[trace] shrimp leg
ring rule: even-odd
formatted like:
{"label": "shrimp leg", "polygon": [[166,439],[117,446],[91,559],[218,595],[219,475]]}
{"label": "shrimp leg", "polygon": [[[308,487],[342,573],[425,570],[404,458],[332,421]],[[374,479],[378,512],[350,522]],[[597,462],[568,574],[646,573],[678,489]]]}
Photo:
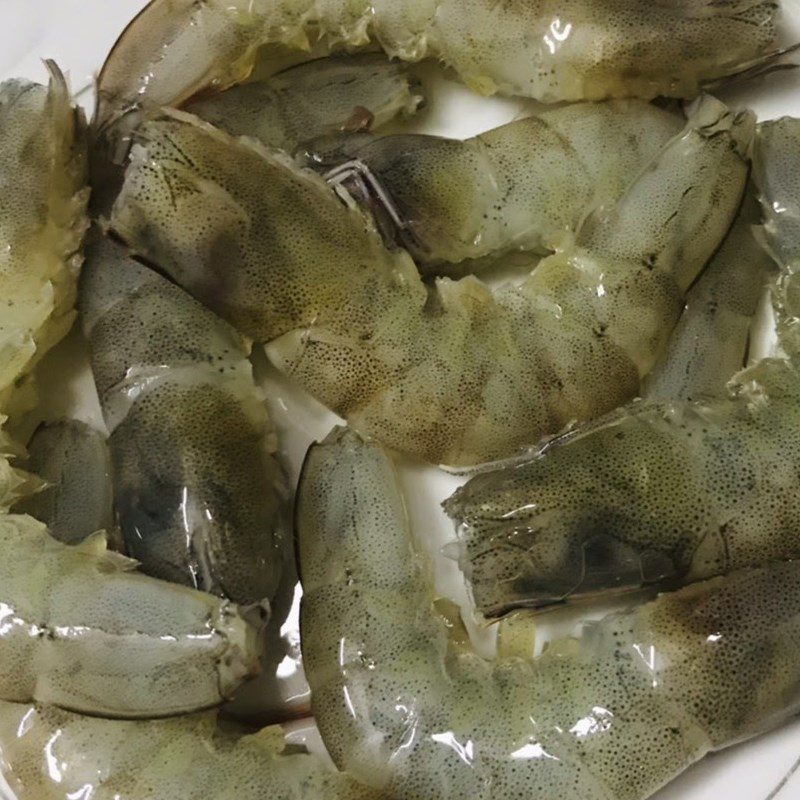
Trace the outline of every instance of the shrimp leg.
{"label": "shrimp leg", "polygon": [[301,618],[305,662],[316,721],[337,766],[396,800],[517,797],[546,797],[551,800],[644,800],[707,753],[756,735],[790,718],[800,707],[800,562],[786,563],[710,581],[587,626],[579,639],[555,641],[535,661],[514,658],[487,663],[463,644],[448,644],[448,625],[434,614],[432,589],[413,543],[393,466],[384,450],[340,429],[308,454],[298,498],[297,521],[304,597]]}
{"label": "shrimp leg", "polygon": [[284,506],[287,493],[283,472],[274,457],[274,430],[253,381],[248,344],[232,329],[167,280],[128,257],[123,248],[101,239],[89,251],[81,293],[84,328],[90,344],[93,372],[110,434],[116,511],[129,554],[139,560],[146,573],[218,594],[246,605],[268,606],[278,584],[283,564]]}
{"label": "shrimp leg", "polygon": [[[90,794],[92,800],[275,800],[377,800],[378,794],[331,770],[317,756],[288,751],[280,729],[266,729],[248,736],[218,725],[213,713],[156,721],[115,721],[84,717],[47,706],[25,706],[0,702],[0,765],[18,800],[62,800]],[[45,752],[50,762],[58,764],[58,773],[46,767]]]}
{"label": "shrimp leg", "polygon": [[280,154],[234,139],[179,112],[144,126],[112,218],[113,229],[137,252],[157,264],[187,290],[252,339],[267,342],[271,360],[357,428],[395,448],[433,462],[461,466],[503,457],[576,419],[587,420],[612,409],[638,393],[641,380],[659,356],[683,306],[684,295],[724,237],[739,207],[748,170],[746,158],[754,128],[751,114],[735,114],[710,97],[696,106],[685,129],[670,141],[614,205],[601,208],[521,285],[492,290],[473,277],[426,286],[406,253],[386,250],[364,214],[339,202],[326,183]]}

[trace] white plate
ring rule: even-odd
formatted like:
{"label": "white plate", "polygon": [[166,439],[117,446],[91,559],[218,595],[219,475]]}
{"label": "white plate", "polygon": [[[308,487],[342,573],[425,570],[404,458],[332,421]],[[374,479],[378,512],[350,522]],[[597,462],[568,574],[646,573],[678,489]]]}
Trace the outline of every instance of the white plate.
{"label": "white plate", "polygon": [[[53,58],[70,74],[72,86],[84,104],[91,104],[91,82],[116,36],[145,2],[135,0],[0,0],[0,79],[16,76],[45,80],[42,58]],[[709,758],[694,768],[657,796],[657,800],[795,800],[800,799],[800,720],[772,734]],[[464,586],[455,564],[441,555],[441,547],[452,538],[452,529],[440,508],[440,501],[452,493],[460,481],[435,469],[406,465],[401,471],[417,532],[424,532],[428,549],[436,560],[437,588],[468,607]],[[466,137],[514,118],[526,104],[515,101],[477,98],[458,85],[439,80],[433,101],[416,123],[425,132]],[[312,400],[275,375],[267,374],[264,381],[272,413],[282,432],[281,448],[292,477],[296,479],[304,453],[312,440],[325,435],[337,420]],[[61,399],[44,412],[53,418],[70,412],[99,424],[99,412],[84,357],[76,339],[59,348],[44,365],[50,385],[59,389],[47,394]],[[727,93],[724,99],[753,107],[762,119],[788,114],[800,116],[800,75],[788,73]],[[277,688],[280,699],[270,697],[266,703],[303,704],[307,687],[288,659],[282,666],[283,678]],[[788,42],[800,39],[800,0],[784,0]],[[288,647],[298,639],[296,613],[291,613],[281,630]],[[482,649],[491,650],[491,633],[474,631]]]}

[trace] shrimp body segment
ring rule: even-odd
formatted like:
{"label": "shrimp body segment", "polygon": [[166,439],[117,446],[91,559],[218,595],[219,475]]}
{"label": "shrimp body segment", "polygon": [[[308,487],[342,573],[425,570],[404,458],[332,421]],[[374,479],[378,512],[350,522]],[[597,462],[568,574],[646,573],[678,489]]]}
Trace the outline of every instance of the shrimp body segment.
{"label": "shrimp body segment", "polygon": [[188,104],[187,110],[234,136],[253,136],[268,146],[292,152],[301,142],[346,131],[353,132],[377,129],[399,115],[413,115],[424,100],[419,83],[410,77],[405,65],[390,61],[380,54],[367,53],[354,56],[322,58],[287,69],[267,79],[236,86],[216,95]]}
{"label": "shrimp body segment", "polygon": [[751,737],[791,717],[800,707],[797,685],[800,637],[800,563],[786,563],[707,582],[587,626],[580,638],[553,641],[539,659],[509,658],[489,664],[456,638],[448,641],[448,624],[434,615],[432,590],[412,545],[405,510],[391,463],[384,451],[341,429],[310,451],[301,483],[297,515],[304,598],[301,619],[306,670],[311,685],[314,713],[328,749],[339,767],[397,800],[518,797],[546,797],[550,800],[644,800],[708,752]]}
{"label": "shrimp body segment", "polygon": [[392,215],[397,241],[424,267],[490,256],[494,259],[513,249],[545,252],[554,236],[576,228],[587,210],[616,202],[636,177],[684,126],[683,116],[640,101],[614,101],[605,103],[584,103],[543,111],[464,141],[421,135],[395,135],[364,139],[344,136],[307,146],[308,162],[317,169],[326,169],[329,182],[343,183],[355,198]]}
{"label": "shrimp body segment", "polygon": [[251,71],[259,46],[268,42],[306,50],[314,39],[354,48],[376,39],[390,56],[413,61],[435,57],[452,67],[469,86],[484,94],[500,92],[551,101],[632,97],[695,97],[707,86],[771,62],[769,50],[775,40],[778,5],[772,0],[677,0],[668,3],[643,0],[516,0],[500,3],[492,0],[227,0],[154,0],[127,29],[110,55],[99,79],[96,124],[112,140],[112,129],[133,111],[180,105],[201,90],[225,88],[244,79]]}
{"label": "shrimp body segment", "polygon": [[368,220],[356,208],[346,207],[319,177],[297,168],[287,157],[227,136],[178,112],[144,127],[113,215],[112,226],[136,252],[157,263],[181,285],[252,339],[269,343],[269,358],[350,423],[395,448],[436,463],[466,465],[503,457],[574,420],[590,418],[616,407],[637,393],[641,378],[651,369],[679,316],[685,292],[723,239],[739,205],[748,169],[745,157],[754,131],[751,115],[732,113],[715,99],[703,98],[683,131],[671,140],[616,204],[601,208],[521,285],[492,290],[473,277],[426,286],[406,253],[386,251]]}
{"label": "shrimp body segment", "polygon": [[90,247],[82,287],[83,323],[90,345],[94,375],[110,434],[116,510],[129,555],[139,560],[145,573],[214,593],[241,603],[269,606],[282,572],[286,490],[283,472],[274,457],[275,435],[262,399],[254,384],[248,344],[233,329],[164,278],[129,258],[123,248],[103,239]]}
{"label": "shrimp body segment", "polygon": [[[329,769],[318,757],[302,753],[287,753],[281,729],[266,729],[249,736],[218,727],[215,713],[199,714],[168,720],[130,721],[107,720],[85,717],[47,706],[16,705],[0,702],[0,765],[18,800],[63,800],[67,797],[90,796],[92,800],[323,800],[378,800],[378,794]],[[59,766],[58,773],[48,768],[43,753]]]}
{"label": "shrimp body segment", "polygon": [[0,293],[0,410],[19,412],[31,404],[29,394],[21,390],[20,383],[37,361],[68,332],[73,322],[78,273],[81,261],[78,251],[87,224],[86,151],[85,125],[81,113],[72,107],[66,82],[57,67],[49,62],[50,82],[48,87],[19,80],[6,81],[0,88]]}
{"label": "shrimp body segment", "polygon": [[725,396],[727,382],[745,366],[754,315],[775,265],[752,230],[760,220],[758,204],[753,192],[749,191],[732,229],[717,254],[687,296],[687,306],[671,338],[666,354],[646,379],[643,395],[646,400],[684,400]]}
{"label": "shrimp body segment", "polygon": [[135,572],[136,563],[107,550],[103,535],[94,536],[72,548],[52,539],[43,525],[27,516],[0,516],[2,627],[0,635],[0,698],[17,702],[39,701],[82,712],[113,717],[144,717],[167,716],[219,705],[258,666],[259,636],[239,617],[231,604],[203,593],[154,580]]}
{"label": "shrimp body segment", "polygon": [[113,532],[115,527],[110,457],[105,436],[81,422],[68,420],[39,427],[27,446],[28,457],[26,468],[45,482],[44,488],[15,506],[15,512],[28,514],[45,524],[53,537],[66,544],[77,544],[98,531]]}

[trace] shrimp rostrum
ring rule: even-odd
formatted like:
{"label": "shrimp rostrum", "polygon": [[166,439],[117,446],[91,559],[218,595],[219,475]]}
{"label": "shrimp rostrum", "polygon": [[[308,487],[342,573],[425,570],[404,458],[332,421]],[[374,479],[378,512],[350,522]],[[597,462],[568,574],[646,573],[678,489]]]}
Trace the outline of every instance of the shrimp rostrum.
{"label": "shrimp rostrum", "polygon": [[680,316],[685,293],[723,238],[739,206],[748,170],[747,159],[754,128],[752,114],[733,112],[709,97],[696,105],[684,130],[670,140],[616,203],[599,209],[521,284],[492,290],[473,277],[426,286],[407,253],[385,249],[369,218],[338,197],[321,178],[247,139],[236,140],[178,111],[143,126],[112,219],[113,228],[133,248],[250,338],[267,343],[271,360],[357,428],[398,449],[438,464],[465,465],[503,457],[574,420],[590,419],[634,397]]}
{"label": "shrimp rostrum", "polygon": [[[490,618],[522,606],[543,605],[594,592],[638,587],[648,583],[672,584],[699,580],[751,565],[800,556],[800,507],[795,486],[800,463],[800,368],[797,331],[798,295],[793,286],[798,253],[797,213],[799,194],[796,175],[800,169],[800,123],[794,119],[762,124],[757,138],[755,175],[767,221],[763,234],[780,263],[780,275],[775,292],[779,341],[789,358],[781,360],[767,359],[738,375],[721,397],[663,399],[659,402],[639,402],[548,444],[524,462],[475,476],[445,504],[457,524],[462,544],[462,562],[478,606]],[[742,253],[747,254],[740,229],[733,231]]]}
{"label": "shrimp rostrum", "polygon": [[308,454],[299,493],[297,519],[304,598],[301,616],[306,671],[312,688],[314,714],[326,745],[338,766],[389,797],[404,800],[517,797],[546,797],[550,800],[644,800],[705,754],[760,733],[795,715],[800,707],[800,562],[783,563],[705,582],[586,626],[580,638],[552,641],[539,659],[509,658],[490,663],[478,657],[457,635],[448,641],[452,625],[434,616],[432,590],[412,543],[402,496],[389,458],[378,446],[362,442],[353,432],[338,430]]}
{"label": "shrimp rostrum", "polygon": [[630,97],[694,97],[703,90],[737,74],[757,73],[768,68],[777,54],[770,51],[776,37],[778,5],[774,0],[676,0],[667,3],[648,0],[516,0],[500,3],[493,0],[372,0],[206,0],[154,0],[124,32],[108,59],[99,79],[96,124],[104,137],[114,140],[117,129],[136,126],[124,118],[137,110],[179,105],[204,89],[219,89],[241,81],[250,73],[260,45],[272,43],[306,50],[315,39],[352,48],[376,40],[388,55],[413,62],[430,56],[449,64],[469,86],[483,93],[501,92],[552,101]]}

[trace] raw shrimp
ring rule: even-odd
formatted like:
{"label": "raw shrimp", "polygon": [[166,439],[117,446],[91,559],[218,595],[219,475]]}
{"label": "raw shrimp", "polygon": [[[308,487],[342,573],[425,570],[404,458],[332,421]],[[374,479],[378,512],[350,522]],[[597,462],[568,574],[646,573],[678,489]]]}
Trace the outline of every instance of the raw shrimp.
{"label": "raw shrimp", "polygon": [[235,607],[210,595],[155,580],[134,572],[137,563],[107,550],[101,533],[72,548],[50,537],[44,525],[26,516],[2,515],[0,525],[0,698],[18,702],[39,701],[86,713],[118,717],[144,717],[165,716],[211,707],[227,700],[238,685],[257,668],[260,643],[258,634],[237,615]]}
{"label": "raw shrimp", "polygon": [[800,122],[766,123],[759,132],[755,176],[769,220],[765,233],[782,262],[778,297],[780,340],[790,360],[766,360],[738,376],[727,393],[719,399],[635,404],[546,445],[524,462],[477,476],[445,503],[448,514],[456,521],[463,549],[462,562],[478,608],[491,618],[521,606],[538,606],[593,592],[630,588],[653,582],[689,582],[778,559],[800,557],[800,499],[796,488],[800,465],[800,345],[796,332],[798,297],[791,287],[800,242],[794,222],[800,191],[796,177],[800,168]]}
{"label": "raw shrimp", "polygon": [[188,106],[187,110],[231,134],[253,136],[267,145],[292,152],[302,142],[343,131],[356,132],[378,128],[402,114],[413,114],[422,103],[421,84],[409,76],[407,67],[380,54],[363,54],[354,56],[322,58],[287,69],[267,79],[237,86]]}
{"label": "raw shrimp", "polygon": [[754,236],[753,228],[760,220],[759,207],[754,193],[748,192],[739,216],[717,255],[687,296],[687,306],[672,336],[666,355],[646,379],[643,396],[647,400],[683,400],[725,396],[728,380],[745,366],[750,338],[750,329],[774,263]]}
{"label": "raw shrimp", "polygon": [[[156,721],[118,721],[87,718],[45,706],[29,706],[0,703],[0,765],[18,800],[65,800],[79,797],[94,800],[377,800],[377,794],[327,767],[319,757],[287,748],[279,728],[265,729],[251,736],[218,726],[213,713]],[[57,772],[47,765],[58,764]]]}
{"label": "raw shrimp", "polygon": [[[16,512],[29,514],[45,524],[53,537],[66,544],[77,544],[92,534],[101,531],[112,533],[115,529],[111,480],[111,465],[105,436],[78,420],[66,420],[61,422],[40,426],[27,446],[28,458],[25,464],[26,468],[46,483],[41,491],[25,499],[14,507]],[[114,549],[120,549],[116,540]]]}
{"label": "raw shrimp", "polygon": [[469,86],[482,93],[501,92],[552,101],[630,97],[690,97],[737,74],[758,73],[769,69],[778,54],[770,51],[776,37],[776,0],[603,0],[509,0],[314,0],[154,0],[131,24],[114,47],[99,77],[96,124],[114,159],[122,156],[127,148],[113,152],[118,139],[138,124],[138,110],[181,104],[203,89],[219,89],[240,82],[250,73],[260,46],[269,43],[307,50],[314,39],[352,48],[376,39],[388,55],[415,62],[429,56],[449,64]]}
{"label": "raw shrimp", "polygon": [[314,713],[328,750],[339,767],[395,800],[527,797],[554,800],[644,800],[706,753],[752,737],[790,718],[800,710],[800,562],[785,563],[709,581],[586,626],[581,638],[552,641],[539,659],[508,658],[492,664],[478,657],[457,633],[448,641],[448,624],[434,615],[432,590],[411,541],[404,505],[390,461],[382,450],[341,429],[309,453],[301,482],[297,516],[304,598],[301,618],[305,664],[312,690]]}
{"label": "raw shrimp", "polygon": [[681,312],[685,293],[725,235],[739,206],[748,170],[746,158],[754,130],[752,114],[735,114],[708,96],[696,105],[685,130],[673,138],[614,206],[598,210],[519,286],[492,290],[473,277],[425,286],[408,254],[386,250],[363,213],[343,205],[318,176],[300,169],[284,154],[270,152],[245,139],[236,140],[178,111],[144,126],[113,215],[112,226],[133,249],[161,267],[181,285],[248,336],[268,343],[271,361],[355,426],[397,449],[434,462],[463,466],[505,456],[576,419],[587,419],[614,408],[638,393],[641,378],[652,368]]}
{"label": "raw shrimp", "polygon": [[613,101],[605,103],[584,103],[544,111],[464,141],[421,135],[370,137],[340,136],[306,146],[307,164],[325,172],[331,183],[344,185],[352,196],[375,213],[384,230],[410,252],[419,266],[441,274],[441,264],[500,256],[511,250],[545,251],[556,234],[575,229],[588,209],[615,202],[672,137],[678,134],[686,122],[682,115],[639,101]]}
{"label": "raw shrimp", "polygon": [[98,392],[110,433],[109,443],[113,459],[115,505],[128,552],[148,574],[222,595],[237,602],[267,607],[278,585],[283,563],[287,489],[282,471],[274,456],[275,435],[262,398],[254,384],[248,344],[232,329],[167,280],[128,257],[124,249],[105,239],[89,247],[81,291],[81,308]]}
{"label": "raw shrimp", "polygon": [[86,225],[86,139],[83,115],[72,107],[66,83],[56,64],[46,62],[51,77],[48,88],[21,80],[10,80],[0,86],[0,272],[0,407],[5,413],[23,411],[32,405],[30,394],[20,386],[36,362],[67,333],[72,324],[80,259],[78,252]]}

